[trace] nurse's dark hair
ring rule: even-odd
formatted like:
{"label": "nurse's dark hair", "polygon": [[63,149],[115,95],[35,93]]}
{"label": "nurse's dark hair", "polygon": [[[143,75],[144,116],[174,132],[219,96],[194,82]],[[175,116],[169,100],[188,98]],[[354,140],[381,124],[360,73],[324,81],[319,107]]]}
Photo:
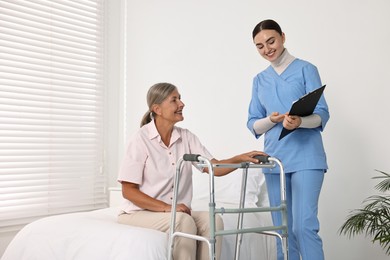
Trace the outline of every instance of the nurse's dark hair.
{"label": "nurse's dark hair", "polygon": [[252,39],[254,39],[256,35],[262,31],[263,30],[274,30],[278,32],[281,36],[283,34],[282,30],[278,23],[276,21],[269,19],[262,21],[255,26],[252,32]]}
{"label": "nurse's dark hair", "polygon": [[140,126],[141,127],[146,124],[152,121],[155,115],[153,111],[152,110],[152,106],[156,104],[160,104],[175,90],[177,90],[177,87],[170,83],[167,83],[163,82],[161,83],[157,83],[150,87],[150,88],[147,93],[147,104],[149,108],[147,112],[144,115],[141,121]]}

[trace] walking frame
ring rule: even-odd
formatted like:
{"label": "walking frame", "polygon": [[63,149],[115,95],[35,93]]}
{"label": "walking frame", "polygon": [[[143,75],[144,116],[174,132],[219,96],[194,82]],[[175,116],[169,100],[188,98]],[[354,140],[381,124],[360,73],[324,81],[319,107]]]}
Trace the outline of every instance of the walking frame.
{"label": "walking frame", "polygon": [[[216,260],[216,255],[215,248],[216,236],[220,236],[236,234],[235,260],[239,259],[242,237],[244,233],[255,233],[274,236],[280,239],[284,256],[284,260],[288,260],[288,244],[287,240],[288,236],[287,217],[286,192],[285,177],[283,166],[279,159],[268,156],[257,156],[260,162],[259,164],[255,164],[247,162],[238,164],[211,164],[210,160],[199,155],[193,154],[186,154],[181,158],[179,158],[176,168],[176,173],[174,181],[174,193],[172,205],[171,220],[168,245],[168,260],[172,260],[172,254],[174,243],[174,239],[179,236],[204,242],[208,244],[210,260]],[[177,198],[180,176],[181,165],[185,162],[197,162],[200,167],[207,167],[209,170],[209,187],[210,195],[209,208],[210,230],[210,234],[209,238],[191,234],[175,231],[176,213]],[[277,164],[280,168],[280,189],[281,201],[280,205],[272,207],[267,207],[245,208],[245,198],[248,168],[274,168]],[[243,169],[239,208],[216,208],[214,189],[214,168],[230,168]],[[280,211],[282,215],[282,226],[267,226],[248,228],[243,228],[243,221],[244,213],[265,212],[272,212],[275,211]],[[215,230],[215,218],[216,214],[238,214],[238,218],[237,229],[225,230]]]}

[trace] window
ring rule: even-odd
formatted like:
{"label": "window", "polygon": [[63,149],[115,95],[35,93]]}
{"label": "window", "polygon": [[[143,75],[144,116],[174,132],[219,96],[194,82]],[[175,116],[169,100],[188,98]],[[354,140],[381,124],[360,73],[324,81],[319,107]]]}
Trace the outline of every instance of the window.
{"label": "window", "polygon": [[0,232],[16,230],[25,224],[43,216],[101,208],[107,206],[106,185],[107,181],[103,168],[104,135],[103,131],[104,117],[104,0],[50,1],[39,0],[21,1],[16,0],[4,1],[0,1]]}

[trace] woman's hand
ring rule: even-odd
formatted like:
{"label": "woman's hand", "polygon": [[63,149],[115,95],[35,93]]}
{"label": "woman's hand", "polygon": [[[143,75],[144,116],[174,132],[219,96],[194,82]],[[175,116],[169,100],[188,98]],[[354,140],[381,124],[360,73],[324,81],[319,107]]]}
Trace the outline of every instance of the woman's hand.
{"label": "woman's hand", "polygon": [[[122,181],[122,193],[124,198],[127,199],[139,207],[146,210],[157,212],[171,212],[172,206],[160,200],[153,198],[139,190],[139,185],[134,183],[126,182]],[[191,215],[191,209],[184,204],[177,204],[176,211],[179,212],[183,212]]]}
{"label": "woman's hand", "polygon": [[293,130],[297,128],[301,125],[302,121],[301,117],[299,116],[293,116],[286,114],[284,117],[283,123],[283,127],[289,130]]}
{"label": "woman's hand", "polygon": [[[176,212],[181,212],[186,213],[190,215],[191,215],[191,209],[184,204],[177,204],[176,207]],[[165,209],[164,208],[164,212],[171,212],[172,210],[172,205],[167,205]]]}
{"label": "woman's hand", "polygon": [[259,160],[254,158],[256,156],[267,156],[267,154],[263,152],[259,151],[252,151],[250,152],[244,153],[236,156],[237,163],[246,162],[259,163]]}
{"label": "woman's hand", "polygon": [[[252,151],[250,152],[249,152],[237,155],[229,159],[221,160],[213,159],[210,161],[214,164],[236,164],[244,162],[260,163],[258,159],[254,158],[256,156],[267,156],[267,154],[261,151]],[[215,176],[223,176],[235,170],[236,170],[236,168],[232,168],[216,167],[218,168],[214,168],[214,172]],[[208,173],[208,171],[207,167],[203,170]]]}
{"label": "woman's hand", "polygon": [[285,117],[285,114],[280,114],[277,112],[272,112],[270,116],[270,118],[271,122],[275,123],[279,123],[283,121]]}

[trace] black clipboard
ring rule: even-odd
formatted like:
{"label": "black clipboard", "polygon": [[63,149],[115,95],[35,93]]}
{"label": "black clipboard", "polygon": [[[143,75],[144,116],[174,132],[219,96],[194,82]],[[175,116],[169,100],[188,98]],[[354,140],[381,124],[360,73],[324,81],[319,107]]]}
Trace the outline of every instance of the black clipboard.
{"label": "black clipboard", "polygon": [[[312,114],[324,90],[326,86],[327,85],[323,85],[323,86],[308,93],[303,96],[293,103],[289,112],[289,115],[297,115],[303,117],[303,116],[307,116]],[[290,130],[283,128],[279,137],[279,141],[280,140],[284,137],[290,133],[294,131],[295,130]]]}

